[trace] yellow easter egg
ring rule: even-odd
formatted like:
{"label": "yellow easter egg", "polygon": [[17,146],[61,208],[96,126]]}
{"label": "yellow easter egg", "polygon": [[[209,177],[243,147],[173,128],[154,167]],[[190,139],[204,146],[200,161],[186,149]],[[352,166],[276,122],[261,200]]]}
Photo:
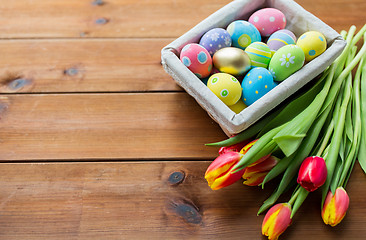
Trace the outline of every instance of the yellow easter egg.
{"label": "yellow easter egg", "polygon": [[229,106],[230,109],[237,114],[238,114],[248,106],[240,99],[238,102],[233,105]]}
{"label": "yellow easter egg", "polygon": [[300,47],[303,51],[305,55],[305,59],[306,61],[310,61],[315,58],[321,54],[326,50],[327,46],[327,44],[326,39],[322,33],[315,31],[308,31],[301,35],[298,39],[296,45]]}
{"label": "yellow easter egg", "polygon": [[207,83],[207,87],[221,100],[228,106],[234,105],[234,104],[238,102],[241,97],[242,91],[241,85],[239,81],[233,76],[229,74],[225,73],[217,73],[212,75],[209,79]]}

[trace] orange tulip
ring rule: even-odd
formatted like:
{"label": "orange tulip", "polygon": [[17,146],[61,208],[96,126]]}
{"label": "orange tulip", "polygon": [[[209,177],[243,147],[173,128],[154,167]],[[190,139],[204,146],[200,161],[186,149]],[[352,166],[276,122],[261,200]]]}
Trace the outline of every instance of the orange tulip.
{"label": "orange tulip", "polygon": [[291,223],[291,205],[288,203],[280,203],[275,205],[274,205],[266,214],[262,224],[262,234],[268,237],[269,240],[277,240],[280,235],[284,232]]}
{"label": "orange tulip", "polygon": [[[279,159],[275,157],[270,155],[266,155],[244,169],[245,169],[244,173],[242,177],[245,179],[244,184],[250,186],[256,186],[260,185],[263,181],[265,177],[272,168],[278,163]],[[240,153],[244,154],[254,145],[257,140],[254,140],[243,147]]]}
{"label": "orange tulip", "polygon": [[242,177],[245,179],[244,184],[250,186],[256,186],[260,185],[263,181],[265,177],[272,168],[278,163],[279,159],[273,156],[268,155],[263,158],[260,159],[254,163],[245,168],[245,171]]}
{"label": "orange tulip", "polygon": [[243,155],[237,152],[232,151],[221,155],[214,160],[207,169],[205,174],[205,178],[212,190],[216,190],[228,186],[241,179],[245,169],[242,170],[235,173],[231,171],[234,166],[239,162]]}
{"label": "orange tulip", "polygon": [[340,223],[346,214],[347,210],[349,206],[349,197],[347,193],[343,187],[338,187],[336,190],[334,196],[331,191],[329,191],[324,203],[323,208],[321,213],[324,223],[329,225],[333,227]]}

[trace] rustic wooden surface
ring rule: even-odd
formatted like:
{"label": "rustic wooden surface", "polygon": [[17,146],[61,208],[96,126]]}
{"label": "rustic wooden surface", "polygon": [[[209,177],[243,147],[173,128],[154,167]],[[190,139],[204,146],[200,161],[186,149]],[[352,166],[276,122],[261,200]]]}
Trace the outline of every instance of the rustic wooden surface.
{"label": "rustic wooden surface", "polygon": [[[263,216],[256,216],[257,209],[276,185],[269,183],[265,189],[244,187],[239,183],[219,191],[211,191],[202,177],[207,167],[217,155],[217,149],[205,147],[204,143],[225,139],[225,135],[200,106],[167,75],[160,64],[160,49],[181,35],[203,19],[230,2],[226,0],[201,0],[197,1],[173,0],[132,1],[124,0],[14,0],[0,2],[0,208],[0,239],[251,239],[263,239],[260,229]],[[319,194],[310,195],[281,239],[363,239],[366,234],[366,178],[361,169],[356,165],[347,189],[351,199],[350,208],[343,222],[334,229],[322,223],[319,211]],[[297,0],[298,3],[338,31],[349,28],[353,24],[359,28],[366,23],[366,2],[362,0]]]}

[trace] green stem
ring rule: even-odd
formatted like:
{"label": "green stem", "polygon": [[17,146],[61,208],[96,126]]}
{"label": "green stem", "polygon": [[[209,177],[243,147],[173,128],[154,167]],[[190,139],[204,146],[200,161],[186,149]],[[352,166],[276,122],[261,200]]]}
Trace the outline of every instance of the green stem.
{"label": "green stem", "polygon": [[292,219],[295,214],[307,197],[309,193],[307,190],[302,187],[300,187],[298,191],[299,192],[293,205],[290,218]]}
{"label": "green stem", "polygon": [[334,129],[334,121],[331,121],[329,126],[328,127],[324,137],[320,146],[316,154],[314,155],[318,156],[321,156],[323,154],[324,150],[328,145],[329,141]]}
{"label": "green stem", "polygon": [[338,186],[344,186],[345,184],[346,177],[348,176],[350,171],[352,170],[351,166],[353,166],[358,152],[360,136],[361,136],[361,124],[360,101],[360,77],[362,68],[364,64],[364,62],[365,56],[361,61],[357,70],[356,73],[354,81],[354,90],[353,92],[354,96],[353,100],[354,104],[353,107],[354,128],[354,132],[352,144],[350,152],[346,158],[343,170],[339,180]]}
{"label": "green stem", "polygon": [[[334,170],[338,154],[344,126],[345,118],[345,112],[348,102],[349,98],[343,101],[341,109],[342,109],[339,114],[337,122],[335,124],[334,134],[332,139],[329,153],[327,156],[327,168],[328,172],[326,181],[322,188],[322,206],[329,189],[333,175]],[[341,86],[343,81],[360,60],[366,52],[366,46],[365,41],[363,45],[358,53],[346,67],[339,76],[336,80],[333,85],[337,88]],[[332,92],[331,97],[333,97],[332,102],[337,94],[338,91]],[[346,91],[346,94],[350,94],[349,91]],[[366,34],[364,34],[365,40],[366,38]],[[349,40],[351,39],[346,39]]]}
{"label": "green stem", "polygon": [[295,190],[295,192],[292,196],[288,202],[291,206],[292,206],[299,194],[302,187],[299,185],[298,186]]}
{"label": "green stem", "polygon": [[356,45],[356,44],[366,32],[366,23],[354,37],[352,41],[352,45]]}

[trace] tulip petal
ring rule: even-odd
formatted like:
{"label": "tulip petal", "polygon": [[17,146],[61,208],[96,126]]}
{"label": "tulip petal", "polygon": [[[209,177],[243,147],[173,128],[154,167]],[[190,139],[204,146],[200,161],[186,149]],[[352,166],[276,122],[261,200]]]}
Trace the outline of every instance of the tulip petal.
{"label": "tulip petal", "polygon": [[242,148],[246,146],[248,143],[248,141],[246,140],[241,142],[230,146],[222,147],[219,149],[219,153],[220,155],[231,151],[238,152],[240,152]]}
{"label": "tulip petal", "polygon": [[243,176],[243,178],[246,180],[242,183],[248,186],[256,186],[260,185],[263,181],[265,177],[268,173],[269,172],[263,172],[259,173],[251,173],[244,177],[245,173]]}
{"label": "tulip petal", "polygon": [[333,195],[331,191],[329,191],[324,203],[322,212],[322,216],[324,223],[333,227],[340,223],[342,221],[346,214],[347,210],[349,206],[349,199],[348,195],[344,189],[343,187],[339,187],[338,189],[337,187],[335,194]]}
{"label": "tulip petal", "polygon": [[287,203],[279,203],[281,204],[277,204],[270,209],[267,213],[263,221],[262,226],[262,234],[268,237],[268,239],[272,240],[276,240],[287,228],[291,223],[291,205]]}
{"label": "tulip petal", "polygon": [[206,171],[205,176],[206,181],[207,179],[208,185],[212,188],[210,189],[216,190],[230,185],[239,180],[243,174],[245,169],[241,171],[234,173],[230,171],[238,162],[242,158],[242,154],[235,152],[228,152],[221,155],[214,160],[210,165]]}
{"label": "tulip petal", "polygon": [[315,156],[311,156],[313,157],[307,157],[302,163],[299,170],[297,181],[300,185],[308,191],[310,192],[314,191],[324,184],[326,180],[327,174],[327,170],[325,162],[323,158]]}

